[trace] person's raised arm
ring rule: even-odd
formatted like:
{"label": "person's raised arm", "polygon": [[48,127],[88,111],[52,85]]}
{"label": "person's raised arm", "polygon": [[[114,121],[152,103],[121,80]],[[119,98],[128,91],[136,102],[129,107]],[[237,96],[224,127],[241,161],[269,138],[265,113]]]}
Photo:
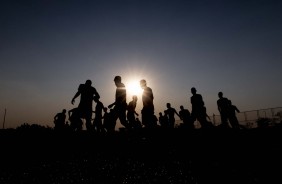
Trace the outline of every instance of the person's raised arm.
{"label": "person's raised arm", "polygon": [[111,108],[117,103],[115,102],[111,104],[107,106],[109,107],[107,108]]}

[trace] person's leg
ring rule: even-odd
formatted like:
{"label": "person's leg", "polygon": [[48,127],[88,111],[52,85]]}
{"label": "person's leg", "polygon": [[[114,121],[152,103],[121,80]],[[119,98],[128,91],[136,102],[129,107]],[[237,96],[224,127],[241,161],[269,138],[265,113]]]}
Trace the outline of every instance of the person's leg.
{"label": "person's leg", "polygon": [[129,129],[130,128],[126,118],[126,109],[122,108],[119,110],[119,112],[118,116],[121,123],[124,127]]}

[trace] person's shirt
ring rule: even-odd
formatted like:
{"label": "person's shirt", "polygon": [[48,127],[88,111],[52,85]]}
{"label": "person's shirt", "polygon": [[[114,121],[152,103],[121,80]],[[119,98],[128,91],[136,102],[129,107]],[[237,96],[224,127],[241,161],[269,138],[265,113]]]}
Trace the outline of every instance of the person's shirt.
{"label": "person's shirt", "polygon": [[78,90],[80,93],[80,103],[85,104],[92,105],[93,98],[94,94],[95,96],[100,97],[98,93],[94,87],[85,85],[86,84],[80,84]]}
{"label": "person's shirt", "polygon": [[233,116],[232,117],[236,116],[236,112],[239,113],[240,112],[238,108],[234,105],[230,105],[229,110],[229,116]]}
{"label": "person's shirt", "polygon": [[145,107],[152,107],[154,106],[153,103],[154,96],[153,95],[152,89],[149,87],[145,87],[143,92],[142,99],[144,108]]}
{"label": "person's shirt", "polygon": [[204,105],[204,103],[201,95],[199,94],[195,94],[190,98],[193,110],[197,110],[202,108]]}
{"label": "person's shirt", "polygon": [[217,104],[219,112],[227,112],[229,104],[228,106],[228,99],[224,97],[223,97],[217,100]]}
{"label": "person's shirt", "polygon": [[172,108],[168,108],[167,111],[168,116],[170,120],[174,119],[173,120],[175,119],[174,115],[177,113],[175,109],[171,107]]}
{"label": "person's shirt", "polygon": [[190,116],[190,113],[188,109],[182,109],[184,110],[180,110],[179,113],[180,116],[182,120],[189,120]]}
{"label": "person's shirt", "polygon": [[115,103],[116,105],[121,104],[125,104],[126,102],[126,89],[124,84],[122,83],[120,83],[117,87],[115,97]]}

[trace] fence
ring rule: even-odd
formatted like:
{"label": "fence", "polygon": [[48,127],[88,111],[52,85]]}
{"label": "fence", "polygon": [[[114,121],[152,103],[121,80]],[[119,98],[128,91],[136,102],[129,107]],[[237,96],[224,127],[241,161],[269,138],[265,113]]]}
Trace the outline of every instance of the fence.
{"label": "fence", "polygon": [[[266,118],[270,120],[271,120],[270,125],[271,126],[273,126],[279,123],[281,123],[282,119],[282,107],[274,107],[276,108],[272,108],[255,110],[241,112],[236,114],[238,120],[240,124],[246,128],[255,128],[257,127],[257,123],[256,123],[259,118]],[[211,121],[213,124],[213,125],[217,126],[221,124],[221,119],[220,115],[212,115],[214,116],[209,116]],[[199,123],[200,122],[195,122],[195,126],[196,128],[200,128],[201,127]],[[178,125],[183,121],[179,120],[175,123]]]}

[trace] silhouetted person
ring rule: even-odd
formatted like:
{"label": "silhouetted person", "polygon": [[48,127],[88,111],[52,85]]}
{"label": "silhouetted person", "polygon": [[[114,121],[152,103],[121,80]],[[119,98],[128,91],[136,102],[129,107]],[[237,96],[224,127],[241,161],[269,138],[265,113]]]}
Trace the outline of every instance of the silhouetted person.
{"label": "silhouetted person", "polygon": [[94,97],[94,101],[96,102],[95,111],[94,110],[95,116],[95,117],[93,121],[93,125],[94,131],[96,131],[98,133],[102,133],[103,131],[103,127],[102,122],[103,114],[102,114],[104,110],[104,106],[102,102],[98,99],[100,98]]}
{"label": "silhouetted person", "polygon": [[232,128],[239,129],[240,127],[239,122],[236,116],[236,112],[239,113],[240,113],[239,109],[234,105],[233,106],[231,100],[228,100],[228,118],[230,123],[232,127]]}
{"label": "silhouetted person", "polygon": [[219,99],[217,101],[218,110],[219,110],[221,118],[221,126],[226,127],[224,128],[228,128],[229,127],[228,122],[228,112],[229,104],[228,106],[229,100],[227,98],[223,97],[223,93],[221,92],[219,92],[218,95]]}
{"label": "silhouetted person", "polygon": [[166,111],[164,115],[163,116],[162,112],[159,112],[159,122],[160,126],[164,128],[168,128],[169,126],[168,119],[168,115],[167,117]]}
{"label": "silhouetted person", "polygon": [[185,128],[192,129],[196,128],[194,126],[194,122],[192,121],[191,114],[188,109],[185,109],[181,104],[180,108],[179,115],[181,119],[183,122],[183,127]]}
{"label": "silhouetted person", "polygon": [[138,119],[140,118],[136,118],[135,121],[134,127],[135,129],[139,129],[142,128],[142,124],[140,120]]}
{"label": "silhouetted person", "polygon": [[63,130],[65,127],[66,113],[66,109],[63,109],[62,112],[58,113],[54,116],[54,121],[55,127],[53,127],[57,130]]}
{"label": "silhouetted person", "polygon": [[125,86],[121,81],[121,77],[119,76],[115,76],[114,81],[117,88],[116,89],[115,98],[115,102],[109,105],[108,107],[111,108],[114,106],[113,111],[114,109],[114,113],[115,121],[119,118],[121,124],[126,128],[130,128],[128,125],[126,118],[126,111],[127,107],[126,98],[126,90]]}
{"label": "silhouetted person", "polygon": [[211,120],[206,111],[206,107],[205,106],[203,107],[204,111],[203,109],[205,116],[205,120],[204,118],[205,122],[206,127],[210,128],[214,127],[213,122],[212,124]]}
{"label": "silhouetted person", "polygon": [[74,104],[76,98],[80,95],[80,102],[78,106],[82,118],[85,118],[86,122],[86,126],[87,130],[91,130],[92,126],[91,124],[92,114],[92,110],[93,98],[95,97],[100,98],[100,96],[96,89],[95,88],[90,85],[92,85],[92,81],[90,80],[86,80],[85,84],[80,84],[77,92],[70,103]]}
{"label": "silhouetted person", "polygon": [[66,121],[64,128],[64,130],[68,132],[72,131],[71,127],[68,121]]}
{"label": "silhouetted person", "polygon": [[139,116],[139,115],[135,110],[137,102],[138,99],[136,95],[133,95],[132,99],[127,106],[127,119],[130,127],[134,128],[135,122],[136,120],[135,115]]}
{"label": "silhouetted person", "polygon": [[113,133],[115,130],[116,123],[114,115],[114,110],[112,109],[111,108],[109,113],[107,110],[109,108],[105,107],[104,108],[103,124],[103,126],[104,130],[108,133]]}
{"label": "silhouetted person", "polygon": [[175,114],[179,117],[180,117],[177,111],[173,108],[172,108],[170,103],[167,103],[166,106],[167,107],[166,112],[168,116],[168,122],[169,128],[174,128],[175,124]]}
{"label": "silhouetted person", "polygon": [[209,126],[206,119],[206,110],[205,108],[203,99],[201,95],[196,93],[196,88],[192,87],[191,89],[192,97],[190,99],[192,106],[192,110],[191,114],[193,121],[198,120],[201,126],[201,128],[205,128],[209,127]]}
{"label": "silhouetted person", "polygon": [[157,124],[158,122],[158,117],[154,114],[153,113],[152,122],[152,127],[155,128],[159,125]]}
{"label": "silhouetted person", "polygon": [[70,110],[69,109],[68,113],[70,124],[71,129],[74,131],[81,131],[82,129],[83,123],[81,119],[80,112],[78,108],[74,108]]}
{"label": "silhouetted person", "polygon": [[140,85],[143,90],[142,98],[143,106],[142,111],[141,109],[142,119],[142,124],[146,127],[153,127],[154,125],[154,106],[153,102],[154,98],[152,89],[151,88],[147,86],[147,84],[146,80],[142,79],[140,82]]}

